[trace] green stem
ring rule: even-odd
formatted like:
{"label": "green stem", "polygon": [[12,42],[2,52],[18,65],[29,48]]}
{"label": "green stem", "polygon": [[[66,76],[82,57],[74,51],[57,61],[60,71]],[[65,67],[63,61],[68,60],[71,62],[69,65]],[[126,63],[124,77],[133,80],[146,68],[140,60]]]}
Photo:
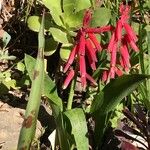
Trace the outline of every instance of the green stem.
{"label": "green stem", "polygon": [[139,55],[140,53],[139,57],[140,63],[141,73],[144,74],[145,74],[145,70],[144,67],[145,69],[144,64],[144,57],[143,50],[142,41],[143,37],[142,36],[142,31],[141,33],[142,29],[142,25],[140,23],[139,32],[139,48],[140,50]]}
{"label": "green stem", "polygon": [[67,106],[67,110],[72,109],[72,105],[74,94],[75,80],[76,79],[73,79],[71,85],[69,96]]}
{"label": "green stem", "polygon": [[[150,31],[147,31],[147,35],[148,49],[148,57],[149,55],[148,60],[149,63],[147,64],[149,64],[148,69],[147,73],[148,71],[148,75],[150,75]],[[149,99],[150,97],[150,79],[148,80],[147,81],[147,97],[149,100],[148,100],[149,104],[149,110],[150,108],[150,99]]]}

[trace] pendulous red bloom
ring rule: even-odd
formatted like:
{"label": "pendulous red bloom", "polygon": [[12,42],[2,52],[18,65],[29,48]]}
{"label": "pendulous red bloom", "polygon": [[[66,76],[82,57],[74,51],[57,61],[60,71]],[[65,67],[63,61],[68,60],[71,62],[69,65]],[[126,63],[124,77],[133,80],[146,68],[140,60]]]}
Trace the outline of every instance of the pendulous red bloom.
{"label": "pendulous red bloom", "polygon": [[[135,52],[139,51],[138,46],[137,48],[136,43],[138,39],[131,26],[129,25],[128,21],[130,17],[129,15],[131,7],[127,5],[123,5],[123,3],[121,3],[120,8],[119,10],[121,15],[119,20],[117,21],[116,28],[111,30],[114,32],[113,33],[109,43],[108,46],[108,50],[111,56],[110,63],[110,69],[108,75],[108,79],[106,80],[109,80],[109,78],[115,78],[115,74],[117,74],[118,76],[118,72],[115,69],[119,67],[116,67],[119,58],[119,61],[122,68],[126,71],[128,71],[131,65],[129,60],[130,58],[128,50],[129,45]],[[120,75],[121,74],[123,73],[119,73],[119,74]],[[107,73],[104,73],[105,76],[106,76],[105,74]],[[120,57],[120,58],[118,57],[119,55]],[[103,77],[105,78],[107,77]]]}

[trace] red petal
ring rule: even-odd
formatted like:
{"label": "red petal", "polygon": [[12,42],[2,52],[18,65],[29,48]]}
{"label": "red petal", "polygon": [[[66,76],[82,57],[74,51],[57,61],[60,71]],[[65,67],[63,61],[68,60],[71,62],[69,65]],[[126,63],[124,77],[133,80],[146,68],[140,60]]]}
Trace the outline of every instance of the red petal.
{"label": "red petal", "polygon": [[89,33],[88,35],[90,39],[93,43],[98,51],[101,51],[102,49],[102,48],[96,37],[93,33]]}
{"label": "red petal", "polygon": [[110,64],[111,66],[115,66],[116,65],[116,61],[117,49],[117,44],[116,42],[113,46],[113,48],[111,54],[111,60]]}
{"label": "red petal", "polygon": [[114,27],[110,25],[106,26],[97,28],[86,28],[85,31],[87,33],[99,33],[97,34],[110,31],[112,31],[114,30]]}
{"label": "red petal", "polygon": [[91,57],[91,55],[87,55],[90,66],[92,69],[92,70],[96,70],[96,68],[95,61],[94,63]]}
{"label": "red petal", "polygon": [[80,66],[80,71],[81,79],[81,83],[84,90],[86,86],[86,67],[85,60],[84,56],[79,55],[81,56],[79,56]]}
{"label": "red petal", "polygon": [[104,82],[107,81],[108,77],[108,71],[104,70],[106,71],[103,71],[102,78],[103,83]]}
{"label": "red petal", "polygon": [[88,74],[86,72],[86,77],[89,81],[93,83],[93,85],[95,85],[96,87],[97,84],[95,80]]}
{"label": "red petal", "polygon": [[92,17],[92,10],[88,9],[88,11],[87,9],[84,15],[83,21],[83,25],[84,27],[89,25],[90,21]]}
{"label": "red petal", "polygon": [[64,73],[67,72],[67,71],[73,62],[75,57],[75,54],[76,56],[78,49],[77,51],[78,46],[76,45],[75,45],[70,54],[69,58],[65,67],[64,68],[64,72],[63,70]]}
{"label": "red petal", "polygon": [[93,61],[97,62],[97,58],[95,52],[95,51],[91,42],[89,39],[86,39],[86,43],[87,51],[88,52],[87,55],[90,55]]}
{"label": "red petal", "polygon": [[135,50],[137,53],[139,51],[138,47],[137,47],[135,42],[131,39],[130,38],[127,34],[126,34],[124,38],[125,38],[125,40],[129,43],[133,50]]}
{"label": "red petal", "polygon": [[122,42],[122,44],[120,48],[120,52],[125,66],[129,68],[130,66],[130,60],[129,62],[130,57],[128,51],[127,44],[126,46],[127,43]]}
{"label": "red petal", "polygon": [[111,52],[113,48],[115,43],[116,43],[115,38],[115,33],[113,33],[113,34],[108,45],[108,51]]}
{"label": "red petal", "polygon": [[122,70],[118,69],[117,67],[116,70],[117,71],[115,71],[118,76],[122,76],[123,74]]}
{"label": "red petal", "polygon": [[115,35],[117,40],[120,41],[122,36],[122,23],[120,19],[117,23],[116,30],[115,31]]}
{"label": "red petal", "polygon": [[70,82],[73,78],[75,73],[73,69],[71,69],[67,76],[65,80],[62,88],[65,89],[67,88]]}
{"label": "red petal", "polygon": [[85,60],[84,56],[79,56],[79,60],[80,70],[81,77],[85,76],[86,74],[86,67]]}
{"label": "red petal", "polygon": [[85,33],[83,31],[80,37],[79,44],[79,55],[85,56]]}
{"label": "red petal", "polygon": [[115,67],[113,65],[110,69],[108,77],[109,76],[111,78],[115,78]]}
{"label": "red petal", "polygon": [[138,39],[136,35],[133,30],[129,24],[125,23],[124,25],[125,31],[126,29],[127,34],[132,41],[137,42]]}

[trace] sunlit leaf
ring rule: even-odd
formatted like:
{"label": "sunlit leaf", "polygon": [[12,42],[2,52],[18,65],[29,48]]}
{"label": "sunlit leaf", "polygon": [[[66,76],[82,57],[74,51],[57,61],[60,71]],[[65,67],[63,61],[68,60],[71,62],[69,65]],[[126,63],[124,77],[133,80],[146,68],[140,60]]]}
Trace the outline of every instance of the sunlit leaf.
{"label": "sunlit leaf", "polygon": [[56,0],[58,1],[54,0],[43,0],[43,4],[49,9],[52,17],[56,24],[60,26],[64,26],[63,25],[62,21],[60,17],[62,15],[61,4],[61,0]]}
{"label": "sunlit leaf", "polygon": [[90,0],[76,0],[75,3],[75,12],[79,12],[81,10],[89,8],[91,5],[91,4]]}
{"label": "sunlit leaf", "polygon": [[72,47],[70,45],[64,44],[63,44],[60,50],[60,56],[63,61],[66,61],[69,57]]}
{"label": "sunlit leaf", "polygon": [[57,28],[50,28],[50,30],[49,30],[51,33],[55,41],[66,44],[69,43],[67,36],[67,34],[59,29]]}
{"label": "sunlit leaf", "polygon": [[[27,22],[29,29],[35,32],[39,32],[40,27],[41,23],[41,21],[42,17],[38,16],[30,16],[27,21]],[[51,20],[50,16],[47,16],[45,20],[45,30],[49,30],[49,29],[51,26]]]}
{"label": "sunlit leaf", "polygon": [[[59,106],[60,110],[62,110],[62,104],[61,100],[58,95],[57,93],[56,86],[54,83],[46,73],[45,72],[44,79],[44,86],[43,95],[47,96],[50,100],[52,102],[57,106]],[[32,57],[31,56],[26,54],[25,57],[25,65],[31,80],[32,80],[34,65],[35,67],[36,60]]]}
{"label": "sunlit leaf", "polygon": [[[87,129],[86,118],[85,120],[85,115],[82,109],[78,108],[70,110],[69,110],[65,112],[64,113],[66,117],[67,117],[71,125],[71,133],[74,137],[76,144],[77,149],[80,150],[86,150],[90,149],[88,148],[89,146],[87,134],[88,133]],[[80,130],[81,129],[83,130]]]}
{"label": "sunlit leaf", "polygon": [[4,32],[2,40],[3,42],[3,47],[6,47],[10,40],[11,40],[11,36],[6,32]]}
{"label": "sunlit leaf", "polygon": [[95,113],[98,112],[98,114],[104,114],[109,112],[115,109],[115,107],[119,104],[122,99],[135,90],[142,81],[147,78],[150,78],[150,76],[146,75],[135,74],[133,75],[125,75],[116,79],[112,81],[100,92],[96,95],[91,107],[91,113]]}
{"label": "sunlit leaf", "polygon": [[96,9],[93,14],[91,24],[92,27],[103,26],[107,25],[109,22],[111,17],[111,13],[110,9],[103,7]]}

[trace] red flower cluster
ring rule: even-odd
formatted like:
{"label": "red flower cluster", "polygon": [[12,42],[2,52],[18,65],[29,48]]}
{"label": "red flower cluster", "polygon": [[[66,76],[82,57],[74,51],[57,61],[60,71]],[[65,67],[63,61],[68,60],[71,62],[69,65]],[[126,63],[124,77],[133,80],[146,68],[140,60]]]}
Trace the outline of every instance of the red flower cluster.
{"label": "red flower cluster", "polygon": [[[83,21],[83,27],[79,29],[77,35],[75,39],[75,44],[71,52],[68,60],[64,68],[64,73],[68,72],[68,74],[65,80],[63,87],[64,90],[68,85],[74,76],[75,75],[75,71],[73,70],[71,66],[75,59],[76,57],[79,62],[79,66],[77,70],[77,72],[79,71],[81,79],[81,84],[84,90],[86,87],[87,83],[87,79],[95,85],[97,84],[96,83],[94,79],[86,72],[86,67],[85,56],[87,56],[89,64],[92,70],[96,70],[96,66],[97,58],[96,54],[98,51],[102,52],[102,48],[101,45],[97,39],[95,34],[99,34],[104,32],[111,31],[113,32],[111,39],[108,45],[108,52],[109,52],[111,56],[110,65],[110,69],[109,71],[107,70],[103,72],[103,75],[102,80],[107,82],[109,78],[114,78],[116,73],[118,76],[122,75],[122,71],[117,67],[117,53],[120,52],[119,64],[120,64],[125,71],[129,70],[130,66],[128,47],[128,43],[135,51],[139,51],[136,45],[137,39],[136,35],[128,23],[130,9],[131,8],[127,5],[120,4],[120,12],[121,16],[117,23],[116,28],[115,28],[111,26],[107,26],[94,28],[90,28],[89,25],[92,16],[92,12],[91,10],[87,10],[84,16]],[[125,30],[125,34],[123,34],[123,29]]]}
{"label": "red flower cluster", "polygon": [[[113,32],[110,42],[108,46],[108,50],[111,56],[110,65],[110,70],[108,71],[104,71],[103,76],[103,81],[109,80],[107,79],[110,78],[115,78],[115,74],[117,74],[119,76],[123,74],[121,70],[116,66],[119,65],[126,71],[128,71],[130,67],[130,60],[129,62],[130,57],[128,49],[128,45],[130,45],[133,50],[137,52],[139,50],[137,46],[136,45],[137,40],[138,40],[136,35],[131,27],[128,23],[129,16],[130,10],[131,9],[130,6],[121,4],[119,10],[121,15],[119,20],[118,21],[115,29]],[[120,56],[119,60],[117,60],[117,52],[120,52]],[[120,63],[117,63],[118,62]]]}
{"label": "red flower cluster", "polygon": [[64,73],[66,73],[69,69],[69,72],[67,77],[64,83],[63,88],[64,89],[66,88],[72,79],[74,77],[75,73],[71,66],[73,62],[76,57],[77,56],[79,63],[79,71],[81,78],[81,84],[84,90],[86,87],[86,80],[88,80],[93,83],[92,84],[96,85],[97,84],[93,78],[86,72],[86,68],[85,55],[87,56],[89,64],[92,69],[92,70],[96,70],[96,65],[94,64],[98,61],[97,60],[96,52],[102,50],[102,48],[96,37],[94,33],[100,33],[104,32],[109,31],[111,27],[109,26],[104,27],[100,28],[90,28],[88,27],[92,16],[92,12],[91,10],[87,10],[83,19],[83,27],[79,29],[77,35],[75,39],[75,44],[70,54],[69,58],[65,67],[64,68]]}

